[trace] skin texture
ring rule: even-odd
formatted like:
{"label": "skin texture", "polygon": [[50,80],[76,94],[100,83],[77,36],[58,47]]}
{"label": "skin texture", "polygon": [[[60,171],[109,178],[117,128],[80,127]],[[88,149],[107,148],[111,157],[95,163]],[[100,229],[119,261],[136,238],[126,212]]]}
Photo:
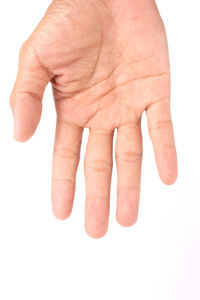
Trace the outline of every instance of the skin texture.
{"label": "skin texture", "polygon": [[53,212],[58,219],[66,219],[70,214],[72,209],[75,189],[75,180],[79,159],[83,128],[89,128],[90,133],[84,163],[86,190],[85,219],[85,227],[88,234],[95,238],[101,237],[106,233],[108,225],[110,188],[112,170],[113,144],[113,133],[117,128],[117,139],[115,150],[118,174],[117,203],[116,218],[120,225],[127,226],[133,225],[137,221],[140,190],[142,151],[141,115],[146,112],[150,136],[153,144],[157,166],[161,180],[166,184],[173,184],[177,176],[177,162],[172,123],[170,113],[170,74],[167,41],[164,26],[154,1],[150,0],[61,0],[52,2],[41,22],[21,48],[19,60],[19,68],[16,82],[11,95],[11,105],[14,117],[14,136],[17,141],[23,142],[30,138],[34,133],[41,117],[43,93],[47,84],[51,81],[57,114],[57,125],[53,161],[52,190],[52,200]]}

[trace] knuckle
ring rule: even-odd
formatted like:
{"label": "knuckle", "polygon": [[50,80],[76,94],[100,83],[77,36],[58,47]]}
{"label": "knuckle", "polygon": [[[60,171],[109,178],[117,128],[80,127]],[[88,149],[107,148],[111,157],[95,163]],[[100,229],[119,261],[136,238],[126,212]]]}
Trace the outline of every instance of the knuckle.
{"label": "knuckle", "polygon": [[120,185],[118,187],[118,191],[132,191],[130,190],[135,191],[140,191],[140,185],[139,184],[137,185],[124,185],[126,186],[122,185],[124,186]]}
{"label": "knuckle", "polygon": [[24,55],[24,54],[27,50],[28,46],[28,41],[26,40],[21,46],[19,50],[19,55],[20,57]]}
{"label": "knuckle", "polygon": [[113,165],[112,161],[99,159],[89,160],[90,159],[85,159],[84,164],[85,169],[91,169],[96,172],[106,172],[111,170],[112,168],[112,163]]}
{"label": "knuckle", "polygon": [[75,151],[75,150],[70,148],[64,147],[55,147],[54,150],[54,157],[56,158],[68,160],[79,160],[80,158],[80,153]]}
{"label": "knuckle", "polygon": [[116,161],[119,162],[134,163],[139,160],[141,160],[142,156],[142,152],[141,151],[135,152],[137,151],[129,151],[127,152],[117,152],[116,155]]}
{"label": "knuckle", "polygon": [[149,127],[149,131],[158,130],[164,129],[168,127],[172,126],[172,122],[171,119],[166,119],[168,120],[160,120],[156,121],[150,126]]}
{"label": "knuckle", "polygon": [[63,178],[55,177],[55,175],[52,179],[53,184],[66,184],[64,185],[68,184],[71,185],[75,185],[75,179],[73,178]]}
{"label": "knuckle", "polygon": [[24,97],[28,97],[37,101],[41,103],[42,99],[42,97],[39,93],[31,91],[32,90],[18,90],[17,92],[16,90],[15,96],[17,96],[17,94],[20,98]]}
{"label": "knuckle", "polygon": [[93,196],[87,196],[86,201],[86,203],[91,202],[95,203],[96,207],[99,202],[100,207],[102,202],[103,202],[107,203],[109,200],[109,196],[103,195],[99,196],[95,195]]}

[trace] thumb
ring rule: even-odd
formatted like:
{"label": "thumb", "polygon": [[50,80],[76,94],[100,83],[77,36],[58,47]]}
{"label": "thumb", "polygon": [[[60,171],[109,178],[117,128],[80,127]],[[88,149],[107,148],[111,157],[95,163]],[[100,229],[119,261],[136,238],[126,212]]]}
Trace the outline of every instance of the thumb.
{"label": "thumb", "polygon": [[22,142],[28,140],[34,133],[37,127],[41,117],[42,107],[42,100],[45,88],[52,77],[48,70],[41,62],[36,52],[27,40],[22,47],[20,51],[19,58],[19,63],[18,72],[15,84],[10,98],[10,102],[13,114],[14,120],[14,138],[18,141]]}

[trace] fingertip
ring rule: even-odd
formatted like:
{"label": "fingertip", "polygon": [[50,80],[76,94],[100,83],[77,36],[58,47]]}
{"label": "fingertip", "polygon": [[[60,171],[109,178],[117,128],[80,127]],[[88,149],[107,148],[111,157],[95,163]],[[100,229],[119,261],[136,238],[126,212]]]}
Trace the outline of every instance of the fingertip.
{"label": "fingertip", "polygon": [[91,237],[96,239],[101,238],[105,235],[108,229],[109,210],[108,203],[101,200],[103,199],[98,200],[94,200],[92,201],[88,199],[86,200],[85,215],[85,229],[88,235]]}
{"label": "fingertip", "polygon": [[140,192],[140,188],[136,186],[132,186],[131,188],[124,188],[118,187],[117,196],[117,202],[116,219],[119,224],[124,227],[128,227],[132,226],[137,222],[138,216],[139,206]]}
{"label": "fingertip", "polygon": [[99,239],[103,238],[106,234],[108,230],[108,226],[102,227],[97,227],[93,225],[91,225],[86,222],[85,225],[85,230],[88,235],[89,236],[94,239]]}
{"label": "fingertip", "polygon": [[178,175],[178,167],[177,156],[175,147],[166,147],[161,151],[160,149],[159,153],[156,154],[157,158],[157,164],[160,178],[164,184],[169,185],[171,185],[175,183],[177,179]]}
{"label": "fingertip", "polygon": [[56,203],[54,200],[54,203],[52,207],[53,215],[54,213],[55,218],[61,221],[68,219],[70,216],[72,211],[72,207],[68,206],[67,207],[65,200],[64,202],[62,197],[61,199],[56,199]]}
{"label": "fingertip", "polygon": [[69,218],[71,214],[73,205],[74,194],[74,190],[72,186],[70,184],[64,183],[54,182],[52,185],[52,210],[55,217],[59,220],[65,220]]}
{"label": "fingertip", "polygon": [[161,173],[160,176],[160,177],[162,181],[165,185],[169,185],[169,186],[174,184],[177,180],[178,174],[177,170],[173,171],[174,172],[170,172],[167,170],[164,172],[159,172]]}
{"label": "fingertip", "polygon": [[70,217],[71,213],[71,211],[65,211],[58,209],[54,208],[52,209],[54,217],[58,220],[60,221],[64,221]]}
{"label": "fingertip", "polygon": [[[95,213],[94,216],[90,215],[90,218],[88,215],[85,219],[85,223],[84,225],[86,233],[91,237],[95,239],[99,239],[105,236],[108,230],[108,218],[106,215],[105,219],[104,219],[101,214],[101,217],[96,215]],[[100,217],[100,219],[98,218]]]}
{"label": "fingertip", "polygon": [[138,217],[139,216],[134,216],[127,218],[126,216],[117,214],[116,217],[117,222],[120,226],[125,227],[131,227],[137,223]]}
{"label": "fingertip", "polygon": [[109,200],[106,198],[86,198],[85,213],[85,229],[88,235],[95,239],[102,238],[106,233],[108,229],[109,215]]}
{"label": "fingertip", "polygon": [[15,99],[14,103],[16,104],[12,108],[13,117],[14,121],[14,126],[13,135],[14,139],[18,142],[24,142],[28,140],[33,136],[40,121],[42,109],[42,104],[38,102],[40,101],[35,102],[29,98],[30,99],[20,98],[22,99],[16,98]]}
{"label": "fingertip", "polygon": [[13,137],[16,142],[23,143],[27,141],[32,137],[34,133],[27,135],[25,135],[19,131],[18,132],[15,128],[13,131]]}

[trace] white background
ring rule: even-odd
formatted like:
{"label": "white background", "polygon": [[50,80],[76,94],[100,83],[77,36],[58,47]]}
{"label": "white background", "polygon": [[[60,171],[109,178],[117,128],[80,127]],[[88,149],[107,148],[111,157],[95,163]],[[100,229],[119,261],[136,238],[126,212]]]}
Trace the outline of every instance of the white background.
{"label": "white background", "polygon": [[[9,106],[9,95],[16,75],[18,52],[21,45],[35,27],[45,11],[49,1],[14,0],[0,2],[0,86],[1,90],[0,109],[0,262],[0,300],[25,300],[45,299],[52,300],[77,299],[98,300],[102,299],[149,300],[200,300],[200,292],[200,145],[200,35],[199,0],[178,0],[174,1],[158,0],[158,5],[167,29],[170,51],[172,78],[172,110],[179,161],[179,179],[173,187],[165,187],[159,180],[155,166],[152,147],[147,133],[145,115],[143,119],[144,153],[141,202],[138,225],[127,229],[120,227],[115,220],[116,192],[116,171],[114,167],[111,201],[111,211],[109,231],[105,238],[98,240],[91,239],[84,231],[84,183],[82,161],[79,168],[77,182],[77,190],[74,208],[71,218],[64,222],[58,221],[52,216],[50,194],[51,172],[51,161],[55,124],[55,112],[50,87],[46,91],[44,103],[43,117],[36,134],[27,144],[17,144],[12,137],[12,117]],[[83,157],[87,139],[87,131],[85,131],[82,153]]]}

